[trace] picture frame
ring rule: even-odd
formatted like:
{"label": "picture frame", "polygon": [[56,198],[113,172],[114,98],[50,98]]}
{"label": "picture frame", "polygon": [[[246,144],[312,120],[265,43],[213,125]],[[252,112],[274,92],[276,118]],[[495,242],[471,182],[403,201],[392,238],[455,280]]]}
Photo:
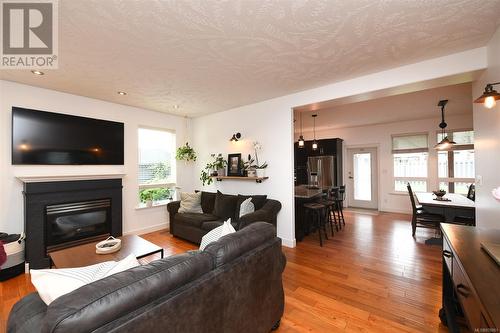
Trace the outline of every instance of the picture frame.
{"label": "picture frame", "polygon": [[227,169],[228,167],[227,174],[229,176],[242,176],[241,157],[241,153],[236,153],[232,154],[228,154],[228,157],[227,162],[228,160]]}

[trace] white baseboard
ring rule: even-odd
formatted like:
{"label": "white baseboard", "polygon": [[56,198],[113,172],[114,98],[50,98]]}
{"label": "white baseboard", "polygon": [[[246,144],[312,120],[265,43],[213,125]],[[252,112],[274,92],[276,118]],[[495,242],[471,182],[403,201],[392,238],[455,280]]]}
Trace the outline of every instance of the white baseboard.
{"label": "white baseboard", "polygon": [[404,209],[399,209],[387,208],[383,208],[385,209],[380,209],[381,212],[396,213],[404,214],[408,214],[411,215],[412,213],[412,211]]}
{"label": "white baseboard", "polygon": [[167,223],[162,223],[160,224],[159,224],[142,228],[135,229],[124,232],[124,235],[128,235],[132,234],[139,235],[153,232],[166,229],[168,230],[169,228],[169,224]]}
{"label": "white baseboard", "polygon": [[282,245],[286,247],[293,248],[297,247],[296,246],[296,240],[294,239],[289,239],[281,238],[282,242]]}

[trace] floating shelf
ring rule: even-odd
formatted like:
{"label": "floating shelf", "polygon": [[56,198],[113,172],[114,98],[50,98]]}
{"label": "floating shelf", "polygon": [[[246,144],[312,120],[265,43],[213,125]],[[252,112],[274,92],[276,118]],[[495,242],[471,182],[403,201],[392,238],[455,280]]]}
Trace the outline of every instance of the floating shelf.
{"label": "floating shelf", "polygon": [[227,180],[239,180],[250,181],[254,181],[257,183],[262,183],[262,181],[267,179],[270,177],[254,177],[236,176],[213,176],[210,178],[214,178],[218,181]]}

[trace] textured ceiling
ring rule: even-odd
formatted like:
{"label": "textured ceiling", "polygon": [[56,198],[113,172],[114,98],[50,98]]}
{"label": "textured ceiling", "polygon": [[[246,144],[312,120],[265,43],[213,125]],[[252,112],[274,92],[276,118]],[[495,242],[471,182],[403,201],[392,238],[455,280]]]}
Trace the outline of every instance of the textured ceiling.
{"label": "textured ceiling", "polygon": [[[485,45],[500,22],[500,0],[389,0],[245,1],[163,1],[59,0],[59,70],[46,71],[46,75],[38,77],[27,71],[0,71],[1,78],[119,103],[165,112],[192,116],[220,111],[361,75]],[[116,95],[117,90],[129,92],[126,96]]]}

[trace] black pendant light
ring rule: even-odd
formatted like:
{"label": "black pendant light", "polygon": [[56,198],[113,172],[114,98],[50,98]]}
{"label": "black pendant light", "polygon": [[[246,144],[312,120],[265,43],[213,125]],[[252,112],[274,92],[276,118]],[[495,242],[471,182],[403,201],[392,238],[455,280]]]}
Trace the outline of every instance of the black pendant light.
{"label": "black pendant light", "polygon": [[314,139],[312,145],[312,150],[314,150],[314,151],[318,149],[318,144],[316,140],[315,133],[315,120],[317,116],[317,114],[314,114],[312,115],[313,119],[313,129]]}
{"label": "black pendant light", "polygon": [[442,118],[441,123],[440,122],[439,126],[441,129],[443,138],[438,144],[434,146],[435,149],[440,150],[447,150],[451,148],[451,146],[457,143],[451,140],[446,136],[445,129],[447,127],[447,123],[445,121],[444,115],[444,111],[445,107],[448,102],[448,100],[443,100],[439,101],[438,106],[441,107],[441,114]]}
{"label": "black pendant light", "polygon": [[499,86],[500,82],[495,82],[497,83],[488,83],[485,87],[485,89],[482,95],[473,102],[476,103],[484,103],[484,106],[491,109],[492,108],[496,105],[496,101],[500,99],[500,93],[493,89],[494,84]]}
{"label": "black pendant light", "polygon": [[302,134],[302,113],[300,113],[300,134],[298,142],[298,147],[302,149],[305,147],[305,141]]}

